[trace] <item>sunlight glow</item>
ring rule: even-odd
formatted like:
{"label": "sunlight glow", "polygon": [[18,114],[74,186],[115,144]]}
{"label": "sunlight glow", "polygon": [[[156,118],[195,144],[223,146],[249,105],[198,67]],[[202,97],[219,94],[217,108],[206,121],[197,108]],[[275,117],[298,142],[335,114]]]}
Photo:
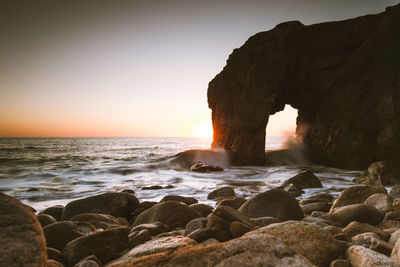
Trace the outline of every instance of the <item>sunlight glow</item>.
{"label": "sunlight glow", "polygon": [[205,138],[209,138],[211,139],[213,135],[213,130],[211,125],[209,124],[200,124],[196,125],[193,131],[193,135],[196,137]]}

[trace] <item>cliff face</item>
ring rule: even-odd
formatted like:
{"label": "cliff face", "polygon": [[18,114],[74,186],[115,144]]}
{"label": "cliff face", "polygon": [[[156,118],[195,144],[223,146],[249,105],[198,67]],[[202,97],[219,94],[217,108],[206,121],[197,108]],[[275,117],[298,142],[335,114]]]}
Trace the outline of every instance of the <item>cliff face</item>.
{"label": "cliff face", "polygon": [[317,163],[344,168],[366,168],[369,163],[380,160],[400,160],[400,4],[381,13],[338,22],[332,22],[305,26],[296,21],[280,24],[270,31],[258,33],[252,37],[241,47],[231,54],[224,69],[209,83],[208,94],[208,102],[211,109],[214,132],[213,147],[224,147],[230,154],[232,163],[243,165],[263,165],[265,161],[265,132],[269,116],[283,109],[286,103],[298,109],[297,128],[297,136],[302,139],[311,158]]}

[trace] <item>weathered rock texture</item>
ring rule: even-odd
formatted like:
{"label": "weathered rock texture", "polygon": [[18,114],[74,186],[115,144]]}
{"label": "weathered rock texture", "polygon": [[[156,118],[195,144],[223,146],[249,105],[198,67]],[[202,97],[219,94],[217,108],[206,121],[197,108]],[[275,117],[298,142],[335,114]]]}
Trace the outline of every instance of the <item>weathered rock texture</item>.
{"label": "weathered rock texture", "polygon": [[270,31],[258,33],[252,37],[240,48],[233,51],[224,68],[208,85],[208,102],[211,109],[214,134],[213,147],[224,147],[229,153],[232,164],[263,165],[265,161],[265,132],[269,116],[284,109],[286,103],[298,110],[297,127],[296,131],[298,138],[302,140],[311,159],[319,163],[344,168],[366,168],[372,162],[379,161],[398,160],[400,147],[400,51],[400,36],[397,29],[400,24],[400,4],[381,13],[338,22],[331,22],[305,26],[297,21],[282,23]]}

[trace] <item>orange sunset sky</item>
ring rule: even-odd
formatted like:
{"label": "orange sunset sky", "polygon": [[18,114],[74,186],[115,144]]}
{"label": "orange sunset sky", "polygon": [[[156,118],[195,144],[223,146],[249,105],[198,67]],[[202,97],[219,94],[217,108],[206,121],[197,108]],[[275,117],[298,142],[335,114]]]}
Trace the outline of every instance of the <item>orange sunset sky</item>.
{"label": "orange sunset sky", "polygon": [[[396,4],[400,1],[355,0],[321,1],[314,0],[278,1],[252,1],[87,1],[57,3],[37,1],[2,4],[0,15],[0,137],[53,137],[182,136],[209,136],[211,132],[211,113],[207,104],[207,87],[210,80],[221,71],[233,49],[239,47],[253,34],[270,29],[280,22],[291,20],[299,20],[305,24],[344,19],[366,14],[381,12],[387,6]],[[283,131],[295,129],[296,110],[289,109],[279,118],[271,118],[268,128],[268,135],[280,135]]]}

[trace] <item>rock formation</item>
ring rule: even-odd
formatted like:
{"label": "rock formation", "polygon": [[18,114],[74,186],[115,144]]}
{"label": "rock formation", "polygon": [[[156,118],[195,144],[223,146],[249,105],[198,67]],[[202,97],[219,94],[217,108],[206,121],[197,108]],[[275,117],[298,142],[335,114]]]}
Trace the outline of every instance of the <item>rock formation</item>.
{"label": "rock formation", "polygon": [[388,8],[385,12],[337,22],[330,22],[306,26],[297,21],[287,22],[280,24],[270,31],[258,33],[252,37],[241,47],[231,54],[224,69],[209,83],[208,94],[208,102],[211,109],[214,134],[213,147],[224,147],[229,153],[232,164],[249,165],[263,165],[265,161],[265,133],[269,116],[284,109],[286,103],[298,110],[296,135],[305,145],[306,151],[314,162],[344,168],[366,168],[372,161],[395,161],[400,159],[400,63],[400,5]]}

